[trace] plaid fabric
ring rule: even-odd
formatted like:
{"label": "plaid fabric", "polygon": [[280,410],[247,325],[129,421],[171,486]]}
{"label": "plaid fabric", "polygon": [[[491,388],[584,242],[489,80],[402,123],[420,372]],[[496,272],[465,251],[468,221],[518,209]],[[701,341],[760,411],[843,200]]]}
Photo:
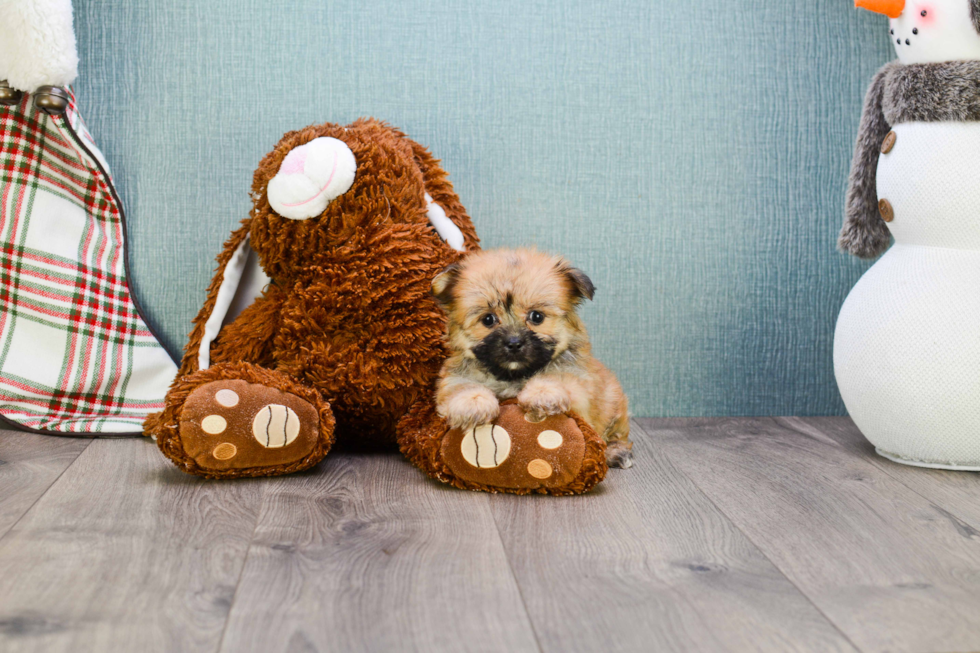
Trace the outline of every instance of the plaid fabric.
{"label": "plaid fabric", "polygon": [[50,117],[34,109],[27,95],[18,107],[0,106],[0,416],[22,427],[65,434],[140,433],[145,416],[164,407],[163,396],[178,370],[140,315],[127,283],[123,219],[105,163],[78,113],[73,94],[65,117]]}

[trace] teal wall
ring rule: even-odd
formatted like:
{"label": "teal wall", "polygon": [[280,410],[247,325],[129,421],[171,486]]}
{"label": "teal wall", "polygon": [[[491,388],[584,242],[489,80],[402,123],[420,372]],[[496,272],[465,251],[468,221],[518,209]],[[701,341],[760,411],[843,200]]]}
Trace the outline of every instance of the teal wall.
{"label": "teal wall", "polygon": [[884,19],[853,9],[850,0],[796,1],[702,0],[698,2],[541,0],[332,2],[324,0],[75,0],[82,66],[77,89],[83,113],[113,168],[128,215],[134,286],[172,351],[181,348],[224,238],[248,211],[251,171],[284,131],[319,121],[346,122],[365,114],[386,119],[430,147],[446,167],[486,246],[530,244],[565,254],[591,275],[600,291],[585,312],[597,353],[621,376],[638,416],[843,413],[832,370],[832,326],[845,295],[866,266],[835,251],[849,160],[864,90],[875,70],[891,57]]}

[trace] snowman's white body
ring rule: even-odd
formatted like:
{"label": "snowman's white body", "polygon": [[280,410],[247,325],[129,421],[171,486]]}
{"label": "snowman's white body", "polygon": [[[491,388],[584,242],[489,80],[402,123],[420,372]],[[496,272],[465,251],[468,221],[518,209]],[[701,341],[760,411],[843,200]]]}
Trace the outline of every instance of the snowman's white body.
{"label": "snowman's white body", "polygon": [[980,159],[980,123],[942,122],[896,124],[894,149],[879,158],[877,177],[878,196],[891,202],[895,218],[888,226],[896,242],[858,282],[842,306],[835,334],[834,357],[835,372],[842,397],[854,422],[882,455],[908,464],[963,469],[980,469]]}
{"label": "snowman's white body", "polygon": [[[852,419],[882,455],[904,463],[931,467],[980,470],[980,157],[980,122],[913,122],[894,125],[895,145],[878,159],[876,183],[878,198],[890,202],[895,219],[887,225],[896,242],[859,281],[842,306],[835,333],[834,365],[840,391]],[[980,18],[975,0],[856,0],[856,5],[890,16],[889,35],[902,65],[980,60]],[[919,89],[905,87],[902,92],[914,95]]]}

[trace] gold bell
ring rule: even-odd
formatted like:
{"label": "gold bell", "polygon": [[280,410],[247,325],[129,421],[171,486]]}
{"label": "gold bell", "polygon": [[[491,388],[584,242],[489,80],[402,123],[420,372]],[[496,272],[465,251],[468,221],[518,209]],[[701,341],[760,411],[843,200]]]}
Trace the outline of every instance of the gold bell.
{"label": "gold bell", "polygon": [[6,80],[0,80],[0,105],[7,106],[14,106],[19,104],[23,96],[23,92],[11,87]]}
{"label": "gold bell", "polygon": [[49,115],[60,115],[64,113],[69,103],[69,97],[67,92],[62,88],[54,86],[41,86],[33,94],[33,102],[35,108]]}

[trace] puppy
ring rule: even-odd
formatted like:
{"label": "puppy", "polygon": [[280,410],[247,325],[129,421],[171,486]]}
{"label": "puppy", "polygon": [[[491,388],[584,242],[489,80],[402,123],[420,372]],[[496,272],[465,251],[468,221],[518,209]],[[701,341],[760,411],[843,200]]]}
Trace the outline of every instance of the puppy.
{"label": "puppy", "polygon": [[477,251],[444,271],[433,280],[432,291],[448,315],[448,342],[452,353],[441,370],[436,399],[438,412],[453,427],[466,429],[493,421],[499,413],[499,401],[515,397],[530,420],[539,422],[546,416],[574,411],[589,423],[607,442],[607,461],[610,466],[626,468],[632,466],[627,399],[614,375],[592,356],[587,331],[575,310],[582,301],[593,298],[595,288],[589,278],[560,258],[529,249]]}

